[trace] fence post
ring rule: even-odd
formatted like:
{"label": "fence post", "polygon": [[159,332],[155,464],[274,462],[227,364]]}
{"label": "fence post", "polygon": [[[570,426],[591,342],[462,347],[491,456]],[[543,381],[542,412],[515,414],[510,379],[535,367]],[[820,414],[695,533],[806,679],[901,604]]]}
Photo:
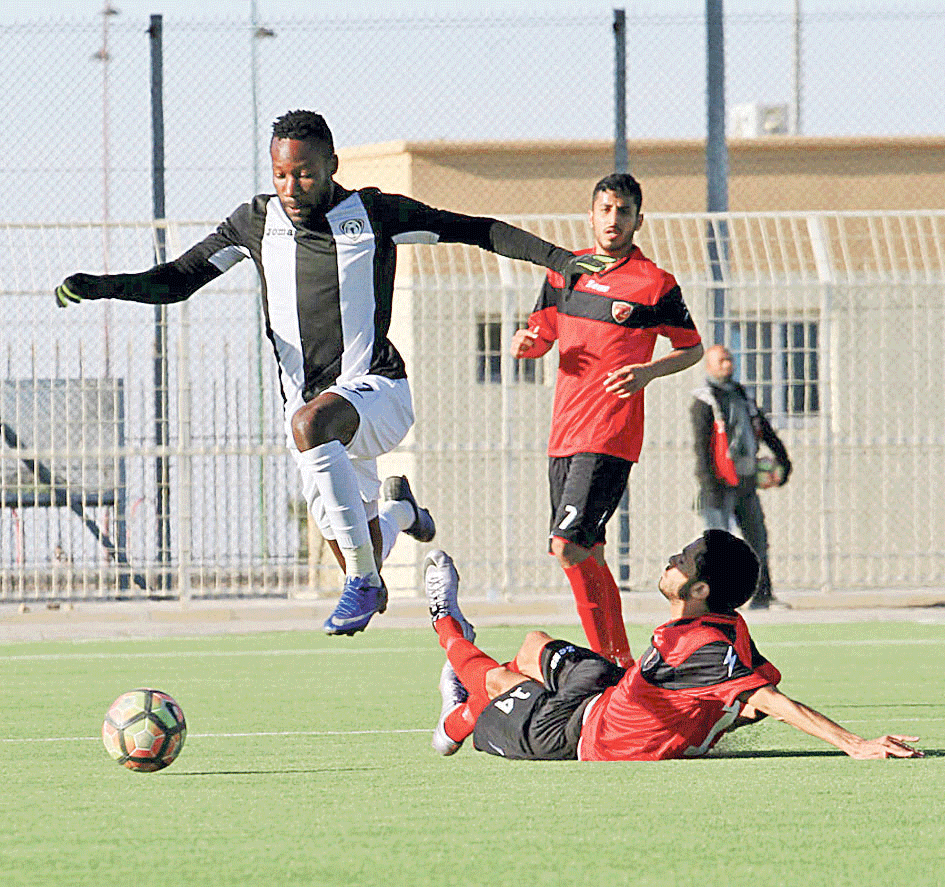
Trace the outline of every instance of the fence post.
{"label": "fence post", "polygon": [[[171,544],[169,505],[170,497],[169,458],[161,450],[168,445],[169,437],[167,331],[167,305],[156,305],[154,309],[154,387],[155,443],[159,451],[155,463],[157,554],[158,565],[157,588],[164,590],[170,586],[169,567]],[[151,15],[149,28],[151,73],[152,175],[153,217],[156,223],[155,234],[155,257],[157,264],[166,261],[164,154],[163,79],[163,28],[161,15]]]}
{"label": "fence post", "polygon": [[[723,0],[706,0],[707,82],[707,139],[706,148],[707,212],[712,213],[728,213],[728,159],[725,135],[724,58],[724,29]],[[713,283],[711,312],[713,337],[715,343],[726,342],[725,305],[726,297],[724,281],[728,255],[728,239],[727,222],[722,218],[717,225],[710,219],[708,223],[707,245]]]}
{"label": "fence post", "polygon": [[614,171],[618,173],[628,172],[627,132],[626,134],[626,29],[624,9],[614,9],[613,25],[615,46],[615,81],[614,85],[615,105],[614,150]]}

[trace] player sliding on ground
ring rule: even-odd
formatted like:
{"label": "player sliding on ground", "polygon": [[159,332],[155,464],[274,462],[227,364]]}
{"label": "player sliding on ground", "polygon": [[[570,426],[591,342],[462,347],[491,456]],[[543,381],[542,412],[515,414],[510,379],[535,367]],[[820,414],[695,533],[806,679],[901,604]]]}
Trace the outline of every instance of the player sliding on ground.
{"label": "player sliding on ground", "polygon": [[[155,304],[181,302],[246,257],[253,260],[262,282],[262,308],[279,371],[288,446],[299,468],[305,500],[346,575],[339,603],[323,627],[329,635],[350,635],[364,629],[374,614],[385,610],[388,594],[379,569],[388,546],[377,518],[380,482],[375,459],[397,447],[415,421],[404,360],[389,340],[397,244],[459,242],[556,270],[567,282],[610,266],[612,258],[577,255],[498,220],[437,210],[411,199],[370,188],[349,191],[333,180],[339,166],[332,135],[321,114],[294,110],[274,121],[270,149],[274,190],[240,206],[217,230],[174,261],[137,274],[71,275],[55,291],[60,306],[89,299],[113,298]],[[435,531],[429,515],[417,507],[404,478],[389,483],[387,499],[401,504],[402,530],[428,542]]]}
{"label": "player sliding on ground", "polygon": [[502,665],[475,646],[473,626],[463,617],[457,598],[459,578],[450,556],[441,551],[432,552],[425,561],[425,584],[432,622],[448,660],[439,681],[444,707],[433,737],[433,747],[444,756],[455,753],[471,733],[476,749],[514,759],[643,760],[695,757],[706,754],[724,733],[770,716],[829,743],[855,759],[924,756],[910,745],[919,737],[889,735],[866,740],[776,689],[782,675],[755,647],[743,618],[735,611],[752,596],[758,579],[759,562],[748,544],[724,531],[712,529],[670,558],[659,580],[659,590],[669,603],[671,620],[655,629],[650,646],[628,671],[592,651],[537,631],[530,632],[512,663]]}

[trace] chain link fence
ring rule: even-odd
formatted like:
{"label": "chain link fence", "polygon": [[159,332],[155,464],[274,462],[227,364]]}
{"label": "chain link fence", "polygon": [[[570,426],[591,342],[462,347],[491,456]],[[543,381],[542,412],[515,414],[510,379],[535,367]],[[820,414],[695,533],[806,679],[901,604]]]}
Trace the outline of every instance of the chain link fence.
{"label": "chain link fence", "polygon": [[[0,291],[6,306],[0,330],[4,425],[35,435],[5,442],[0,519],[0,599],[168,594],[289,594],[313,585],[311,546],[300,512],[296,473],[284,450],[278,388],[260,320],[253,269],[239,266],[188,303],[160,316],[139,305],[103,304],[55,312],[50,289],[71,271],[137,271],[152,265],[159,242],[152,224],[150,18],[95,14],[81,20],[0,25],[0,180],[6,204],[0,235]],[[830,215],[817,237],[806,218],[783,214],[745,223],[744,256],[733,271],[724,334],[737,351],[758,353],[800,330],[804,348],[820,355],[817,417],[786,416],[792,390],[811,391],[806,376],[762,379],[792,451],[808,469],[770,497],[774,582],[797,587],[911,587],[945,582],[940,474],[943,445],[941,339],[942,219],[935,213],[887,221]],[[397,140],[609,140],[613,131],[613,38],[611,14],[536,8],[532,14],[327,17],[291,20],[162,21],[168,256],[175,256],[206,233],[220,219],[255,192],[270,190],[268,148],[270,121],[291,107],[324,112],[340,148]],[[468,581],[482,593],[533,593],[566,587],[540,542],[547,530],[544,444],[554,372],[547,360],[528,381],[517,378],[501,346],[535,300],[536,274],[491,264],[469,277],[460,272],[487,260],[475,253],[421,248],[404,254],[398,299],[408,336],[400,340],[414,384],[419,426],[403,453],[441,523],[442,539],[469,568]],[[893,9],[847,4],[794,17],[792,3],[726,5],[727,98],[733,135],[795,127],[806,136],[942,136],[945,125],[937,74],[945,41],[945,8],[935,3]],[[629,512],[614,522],[612,538],[624,585],[647,585],[668,541],[698,529],[691,502],[688,431],[680,423],[695,373],[663,384],[651,408],[643,460],[631,479]],[[633,139],[702,139],[705,135],[705,37],[701,6],[694,14],[627,10],[628,138]],[[678,275],[704,336],[710,332],[704,248],[706,217],[650,214],[644,230],[643,248]],[[549,238],[576,247],[585,245],[579,217],[518,220]],[[62,441],[36,432],[41,404],[53,405],[83,430]],[[416,589],[421,550],[410,542],[391,586]],[[166,398],[170,440],[156,431],[155,395]],[[156,379],[155,342],[167,340],[166,380]],[[437,318],[460,321],[448,350]],[[169,536],[162,535],[159,500],[170,494]],[[483,499],[497,507],[484,525],[474,511]],[[87,473],[74,480],[68,458],[78,452]]]}
{"label": "chain link fence", "polygon": [[[296,472],[285,448],[271,346],[257,339],[255,282],[250,269],[235,268],[191,300],[167,310],[169,429],[165,446],[155,436],[154,314],[142,305],[95,303],[58,310],[50,291],[101,231],[98,225],[0,226],[0,261],[15,269],[14,289],[3,296],[18,337],[4,344],[3,444],[0,448],[0,599],[61,596],[292,594],[313,586]],[[788,486],[763,494],[771,530],[773,577],[778,588],[933,588],[945,582],[945,478],[939,468],[945,455],[944,357],[939,343],[945,333],[945,212],[891,214],[882,220],[858,213],[650,215],[640,234],[641,248],[678,277],[698,327],[731,345],[742,375],[779,428],[796,469]],[[523,366],[507,355],[511,334],[529,314],[542,277],[539,269],[464,246],[442,245],[405,248],[391,331],[410,368],[418,424],[403,445],[380,465],[385,474],[404,464],[439,522],[438,542],[461,562],[466,587],[483,595],[534,595],[565,587],[560,571],[545,551],[547,524],[545,448],[555,375],[555,354]],[[695,370],[656,381],[647,391],[647,443],[631,478],[629,503],[610,528],[611,553],[625,587],[649,589],[669,545],[698,532],[688,405],[701,376]],[[416,594],[423,548],[404,538],[384,573],[393,593]],[[511,219],[547,237],[576,248],[585,235],[582,215]],[[142,263],[155,243],[151,225],[115,225],[112,234],[123,262]],[[161,537],[157,461],[167,459],[170,530],[166,544]],[[195,226],[170,224],[167,239],[173,247],[195,236]],[[726,248],[721,266],[706,247],[708,229]],[[337,593],[336,569],[328,564],[328,592]],[[109,353],[102,351],[102,329],[111,328]]]}
{"label": "chain link fence", "polygon": [[[271,120],[292,107],[312,108],[325,114],[340,148],[399,140],[609,140],[614,136],[614,39],[611,13],[536,4],[533,14],[491,14],[459,11],[451,15],[353,17],[342,14],[308,19],[251,21],[249,17],[212,21],[163,20],[166,211],[168,218],[222,218],[251,194],[268,188],[268,144]],[[0,26],[0,113],[5,124],[0,135],[0,181],[8,220],[26,221],[140,220],[151,216],[150,19],[144,16],[91,14],[83,20],[28,22]],[[840,2],[830,9],[805,3],[798,21],[789,0],[726,4],[726,97],[730,135],[790,132],[795,115],[803,136],[854,136],[945,135],[945,98],[938,84],[945,43],[945,5],[937,1],[891,8]],[[634,139],[704,139],[706,130],[705,33],[702,3],[690,13],[648,11],[645,5],[631,4],[626,11],[627,125],[632,170]],[[765,209],[742,206],[736,189],[730,196],[731,209]],[[659,211],[679,211],[667,193]],[[580,212],[584,206],[551,206],[549,211]]]}

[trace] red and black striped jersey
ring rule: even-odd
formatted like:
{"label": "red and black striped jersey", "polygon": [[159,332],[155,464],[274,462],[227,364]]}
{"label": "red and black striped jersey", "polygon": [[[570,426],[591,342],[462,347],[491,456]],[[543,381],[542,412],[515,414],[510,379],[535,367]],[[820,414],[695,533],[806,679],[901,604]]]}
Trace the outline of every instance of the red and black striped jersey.
{"label": "red and black striped jersey", "polygon": [[570,291],[561,275],[550,270],[528,325],[546,342],[558,341],[559,363],[548,451],[549,456],[569,456],[580,452],[599,453],[637,462],[642,445],[644,422],[644,391],[623,399],[603,391],[608,372],[626,365],[650,362],[658,335],[666,336],[675,349],[698,345],[701,340],[675,279],[644,256],[637,246],[630,254],[603,273],[582,276]]}
{"label": "red and black striped jersey", "polygon": [[738,716],[743,706],[736,698],[745,691],[779,683],[781,673],[757,651],[742,616],[709,613],[705,616],[669,622],[656,629],[649,647],[617,685],[604,692],[591,703],[585,713],[578,751],[580,760],[652,760],[701,756],[710,750]]}

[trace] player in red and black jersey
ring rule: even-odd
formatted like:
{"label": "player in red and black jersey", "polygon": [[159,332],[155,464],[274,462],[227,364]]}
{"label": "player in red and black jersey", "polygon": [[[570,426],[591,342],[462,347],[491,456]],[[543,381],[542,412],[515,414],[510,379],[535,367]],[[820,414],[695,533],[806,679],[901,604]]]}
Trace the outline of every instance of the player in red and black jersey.
{"label": "player in red and black jersey", "polygon": [[[674,277],[646,258],[632,240],[643,221],[641,186],[631,175],[614,173],[595,184],[589,216],[597,253],[617,260],[603,272],[581,276],[574,284],[550,270],[527,328],[516,331],[510,348],[515,359],[540,358],[558,341],[559,363],[548,452],[551,501],[550,550],[558,559],[572,587],[580,619],[590,647],[620,665],[629,666],[633,661],[626,638],[619,590],[604,558],[605,526],[620,503],[631,468],[641,453],[644,423],[644,389],[653,379],[682,371],[698,363],[703,353],[702,343]],[[668,337],[672,350],[659,358],[652,358],[658,336]]]}
{"label": "player in red and black jersey", "polygon": [[864,739],[778,690],[781,673],[756,649],[743,618],[735,611],[751,597],[758,579],[758,559],[748,544],[724,531],[712,528],[671,558],[659,579],[659,589],[670,605],[671,620],[655,630],[650,646],[631,669],[624,669],[592,651],[537,631],[529,633],[514,660],[502,666],[467,639],[474,633],[457,602],[458,575],[448,555],[437,551],[427,559],[425,582],[433,626],[466,696],[442,714],[434,735],[434,747],[444,754],[453,754],[471,732],[477,749],[504,757],[530,760],[575,759],[592,761],[645,760],[696,757],[706,754],[724,733],[771,716],[831,744],[855,758],[922,757],[910,744],[919,737],[887,735],[874,740]]}

